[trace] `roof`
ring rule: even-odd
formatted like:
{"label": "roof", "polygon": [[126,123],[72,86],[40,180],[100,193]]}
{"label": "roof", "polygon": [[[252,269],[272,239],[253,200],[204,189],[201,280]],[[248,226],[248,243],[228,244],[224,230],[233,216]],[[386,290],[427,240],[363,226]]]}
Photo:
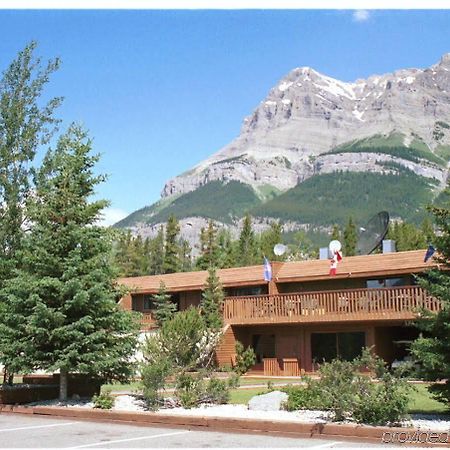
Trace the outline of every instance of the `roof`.
{"label": "roof", "polygon": [[[424,271],[437,266],[436,262],[432,258],[425,263],[424,258],[426,250],[420,250],[368,255],[345,257],[338,263],[337,274],[334,278],[353,278],[385,276],[400,274],[417,273]],[[299,281],[308,281],[330,279],[329,272],[330,264],[329,260],[310,260],[297,262],[283,263],[276,273],[276,281],[280,282]]]}
{"label": "roof", "polygon": [[[437,266],[436,262],[432,259],[425,264],[423,260],[426,250],[422,250],[346,257],[338,263],[337,275],[332,279],[386,276],[399,274],[418,273]],[[208,271],[197,271],[160,275],[120,278],[118,282],[136,292],[143,292],[153,293],[157,292],[161,281],[165,283],[167,290],[173,292],[200,290],[204,287],[208,275]],[[329,260],[308,260],[295,262],[273,262],[274,281],[281,283],[297,281],[330,280],[329,272],[330,264]],[[263,265],[225,269],[221,269],[217,271],[223,287],[248,286],[266,283],[263,276]]]}

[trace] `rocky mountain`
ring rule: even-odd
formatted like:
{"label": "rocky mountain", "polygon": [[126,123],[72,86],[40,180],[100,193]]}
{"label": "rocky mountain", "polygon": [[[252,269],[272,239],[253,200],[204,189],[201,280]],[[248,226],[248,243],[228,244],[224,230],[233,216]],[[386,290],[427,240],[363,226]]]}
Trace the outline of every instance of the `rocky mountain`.
{"label": "rocky mountain", "polygon": [[[155,228],[171,211],[185,220],[184,230],[196,231],[210,217],[233,228],[246,210],[257,214],[263,226],[268,217],[281,218],[305,226],[312,221],[303,219],[301,208],[289,215],[274,213],[277,209],[272,207],[266,213],[264,205],[279,202],[293,189],[302,197],[302,187],[307,180],[315,187],[324,183],[319,180],[335,178],[338,171],[348,171],[363,175],[368,172],[392,176],[393,190],[396,183],[419,176],[424,189],[429,191],[428,200],[441,191],[448,177],[450,153],[450,53],[443,56],[437,64],[425,69],[404,69],[382,75],[376,75],[350,83],[336,80],[307,67],[295,68],[273,88],[250,116],[245,118],[239,136],[229,144],[190,170],[168,181],[163,189],[160,202],[136,212],[116,225],[130,227],[142,234],[153,234]],[[321,223],[320,210],[314,223]],[[332,218],[322,221],[327,225]]]}

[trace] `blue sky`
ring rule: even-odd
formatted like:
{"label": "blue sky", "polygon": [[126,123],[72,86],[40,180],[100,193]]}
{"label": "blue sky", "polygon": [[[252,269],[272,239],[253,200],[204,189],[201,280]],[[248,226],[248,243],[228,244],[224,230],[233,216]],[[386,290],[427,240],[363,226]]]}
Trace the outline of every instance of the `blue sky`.
{"label": "blue sky", "polygon": [[109,174],[109,180],[99,188],[98,195],[113,202],[111,213],[129,212],[157,201],[165,181],[188,169],[222,147],[238,135],[243,118],[251,112],[279,79],[296,66],[310,66],[330,76],[348,81],[405,67],[425,67],[437,62],[442,54],[450,51],[450,11],[373,11],[356,13],[351,11],[244,11],[26,11],[2,10],[0,14],[0,70],[4,70],[20,48],[33,38],[39,42],[38,54],[45,58],[61,56],[63,67],[53,76],[46,95],[63,95],[66,101],[57,113],[66,125],[73,121],[81,122],[89,129],[96,151],[103,154],[98,170]]}

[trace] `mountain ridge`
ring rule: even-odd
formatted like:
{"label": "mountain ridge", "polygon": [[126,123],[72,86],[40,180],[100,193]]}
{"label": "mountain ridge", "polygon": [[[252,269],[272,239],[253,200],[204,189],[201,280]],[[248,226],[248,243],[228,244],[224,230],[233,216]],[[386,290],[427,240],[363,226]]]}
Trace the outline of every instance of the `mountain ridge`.
{"label": "mountain ridge", "polygon": [[[200,229],[210,217],[231,230],[239,228],[240,219],[246,211],[264,211],[264,205],[288,198],[282,196],[311,179],[319,187],[318,196],[327,197],[328,193],[320,192],[320,186],[325,186],[320,177],[341,172],[368,173],[398,176],[400,192],[410,185],[413,174],[417,178],[418,190],[413,189],[413,200],[431,199],[442,191],[448,179],[450,155],[450,52],[437,63],[426,69],[401,69],[384,75],[375,75],[349,83],[334,79],[307,67],[294,68],[274,86],[249,116],[244,118],[240,134],[232,142],[192,168],[165,183],[159,203],[138,210],[115,226],[131,228],[136,234],[152,235],[171,211],[182,219],[182,233],[194,246]],[[258,226],[264,227],[270,219],[284,219],[279,216],[271,217],[263,215],[257,219]],[[291,226],[306,227],[299,211],[299,218],[290,216]],[[399,219],[411,216],[400,207],[396,208],[394,199],[393,208],[401,212]],[[250,203],[235,208],[246,194]],[[247,189],[253,189],[254,196]]]}

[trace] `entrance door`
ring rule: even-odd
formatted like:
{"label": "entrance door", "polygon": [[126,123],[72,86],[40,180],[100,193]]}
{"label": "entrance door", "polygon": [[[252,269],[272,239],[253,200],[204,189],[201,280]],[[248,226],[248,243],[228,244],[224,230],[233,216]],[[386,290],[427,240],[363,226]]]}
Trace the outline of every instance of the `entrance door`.
{"label": "entrance door", "polygon": [[282,358],[300,358],[300,344],[298,335],[277,335],[277,357]]}

